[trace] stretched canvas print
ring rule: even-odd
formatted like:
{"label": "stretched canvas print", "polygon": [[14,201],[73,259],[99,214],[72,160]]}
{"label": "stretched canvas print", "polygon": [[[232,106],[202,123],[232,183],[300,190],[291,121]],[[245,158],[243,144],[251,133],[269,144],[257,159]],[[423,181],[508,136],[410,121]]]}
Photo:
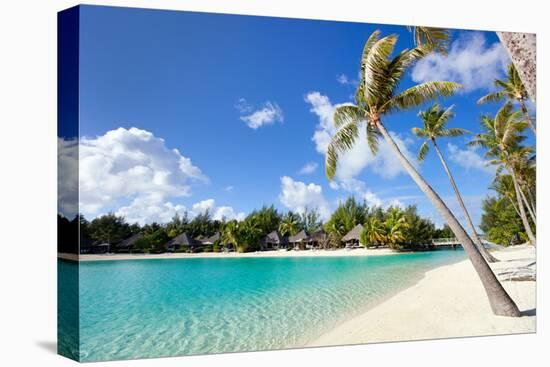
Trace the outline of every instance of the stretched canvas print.
{"label": "stretched canvas print", "polygon": [[531,333],[536,329],[536,185],[535,34],[423,27],[79,5],[58,13],[58,175],[58,353],[82,362],[473,336]]}

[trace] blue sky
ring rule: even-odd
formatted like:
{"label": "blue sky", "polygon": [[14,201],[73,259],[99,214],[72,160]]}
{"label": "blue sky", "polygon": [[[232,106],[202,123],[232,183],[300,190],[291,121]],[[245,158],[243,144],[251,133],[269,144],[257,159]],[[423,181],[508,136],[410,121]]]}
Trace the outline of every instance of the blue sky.
{"label": "blue sky", "polygon": [[[441,225],[441,220],[408,176],[402,172],[389,152],[382,149],[377,157],[370,156],[363,145],[346,158],[332,186],[324,175],[323,140],[333,132],[328,121],[335,105],[350,102],[355,89],[360,55],[365,40],[375,30],[399,35],[397,49],[412,47],[412,36],[405,27],[337,22],[84,6],[81,12],[80,57],[81,209],[89,219],[112,210],[138,222],[165,221],[176,211],[198,212],[208,207],[217,216],[239,217],[264,204],[272,204],[283,210],[317,206],[326,214],[335,207],[338,200],[352,194],[373,204],[417,204],[422,213]],[[493,77],[501,77],[508,58],[493,32],[452,31],[452,48],[447,58],[435,55],[408,74],[402,84],[403,88],[424,80],[446,79],[462,82],[467,90],[440,103],[446,106],[454,104],[456,115],[449,125],[478,131],[480,113],[494,114],[498,106],[477,106],[475,101],[490,90]],[[479,221],[481,200],[486,194],[493,173],[480,162],[481,151],[467,150],[465,137],[439,142],[475,219]],[[411,128],[420,124],[417,115],[419,108],[386,117],[385,122],[405,150],[414,157],[421,142],[410,133]],[[451,188],[435,155],[431,154],[420,167],[422,173],[451,206],[455,206]]]}

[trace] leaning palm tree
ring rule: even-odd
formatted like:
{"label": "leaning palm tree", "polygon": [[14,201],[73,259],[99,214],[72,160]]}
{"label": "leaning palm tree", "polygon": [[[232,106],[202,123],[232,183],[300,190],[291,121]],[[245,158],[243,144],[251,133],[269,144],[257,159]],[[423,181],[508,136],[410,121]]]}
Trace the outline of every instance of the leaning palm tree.
{"label": "leaning palm tree", "polygon": [[520,134],[526,127],[527,123],[521,118],[523,117],[520,111],[513,111],[513,107],[510,103],[506,103],[497,113],[494,119],[484,116],[481,122],[485,132],[476,135],[469,144],[474,145],[481,146],[487,150],[485,156],[492,159],[489,163],[495,165],[506,168],[512,178],[513,183],[520,216],[525,229],[531,243],[536,246],[536,238],[526,215],[524,203],[522,199],[516,171],[518,158],[527,154],[532,151],[531,148],[522,147],[520,144],[526,137]]}
{"label": "leaning palm tree", "polygon": [[454,116],[453,106],[442,110],[438,104],[434,104],[425,111],[420,111],[418,115],[424,124],[422,128],[416,127],[412,129],[413,134],[421,138],[425,139],[420,148],[418,155],[418,160],[423,161],[428,153],[431,144],[434,148],[437,154],[453,188],[455,195],[464,215],[467,224],[472,234],[473,239],[481,253],[488,262],[497,262],[498,260],[488,252],[485,248],[476,230],[470,215],[465,205],[452,174],[437,144],[436,139],[442,137],[453,137],[462,136],[469,131],[459,128],[446,128],[448,120]]}
{"label": "leaning palm tree", "polygon": [[373,154],[377,153],[378,139],[382,136],[411,177],[443,217],[463,246],[480,278],[488,296],[493,312],[498,315],[520,316],[519,310],[500,283],[470,237],[441,198],[404,155],[382,122],[382,118],[390,113],[415,107],[441,96],[449,96],[462,86],[454,82],[431,81],[413,86],[403,91],[398,91],[399,83],[410,66],[429,52],[421,46],[408,50],[404,50],[391,57],[397,38],[396,34],[380,38],[380,31],[375,31],[367,40],[362,54],[360,71],[361,79],[355,95],[355,104],[341,106],[336,109],[334,116],[334,124],[338,130],[333,137],[326,154],[326,174],[330,181],[336,172],[339,155],[351,149],[359,139],[359,126],[365,126],[368,144]]}
{"label": "leaning palm tree", "polygon": [[496,79],[494,82],[495,87],[499,89],[482,97],[478,100],[478,104],[482,104],[490,102],[496,102],[505,100],[509,102],[515,102],[519,103],[521,109],[532,131],[536,136],[536,128],[529,114],[526,103],[529,97],[525,87],[513,63],[508,65],[507,70],[506,78],[503,80]]}

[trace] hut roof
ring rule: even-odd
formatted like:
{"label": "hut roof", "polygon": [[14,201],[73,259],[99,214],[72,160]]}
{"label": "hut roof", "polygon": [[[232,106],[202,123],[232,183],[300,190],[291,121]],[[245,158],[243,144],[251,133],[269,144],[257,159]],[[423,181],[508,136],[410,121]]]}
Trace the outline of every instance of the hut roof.
{"label": "hut roof", "polygon": [[127,248],[132,247],[135,243],[137,241],[142,238],[143,238],[143,234],[139,233],[137,233],[119,243],[117,246],[119,248]]}
{"label": "hut roof", "polygon": [[214,244],[215,242],[220,240],[220,234],[221,233],[217,232],[215,234],[209,237],[205,238],[199,241],[203,244],[206,244],[211,245],[209,244]]}
{"label": "hut roof", "polygon": [[321,241],[325,240],[327,236],[326,232],[322,229],[320,229],[312,233],[311,237],[310,235],[311,240],[316,241]]}
{"label": "hut roof", "polygon": [[291,236],[289,237],[288,241],[292,243],[299,242],[307,241],[308,237],[305,231],[306,230],[301,230],[301,231],[296,234],[297,235]]}
{"label": "hut roof", "polygon": [[345,242],[353,240],[360,240],[360,236],[363,229],[363,228],[362,224],[358,224],[349,232],[342,238],[342,241]]}
{"label": "hut roof", "polygon": [[197,243],[197,241],[192,238],[186,233],[185,232],[175,237],[166,244],[166,246],[180,245],[181,246],[189,246],[193,245]]}
{"label": "hut roof", "polygon": [[266,235],[265,239],[265,243],[277,244],[281,244],[286,242],[286,238],[282,236],[281,236],[279,232],[275,230]]}

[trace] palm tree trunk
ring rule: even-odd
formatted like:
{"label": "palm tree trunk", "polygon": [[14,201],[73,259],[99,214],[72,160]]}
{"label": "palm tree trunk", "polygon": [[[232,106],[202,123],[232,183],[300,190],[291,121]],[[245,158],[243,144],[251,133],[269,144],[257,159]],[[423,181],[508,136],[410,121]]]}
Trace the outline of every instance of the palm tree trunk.
{"label": "palm tree trunk", "polygon": [[527,209],[534,224],[535,222],[536,224],[536,217],[534,212],[526,198],[526,197],[523,191],[520,186],[520,191],[521,197],[525,206]]}
{"label": "palm tree trunk", "polygon": [[529,33],[501,32],[497,32],[498,37],[507,50],[516,69],[529,95],[533,101],[536,101],[536,35]]}
{"label": "palm tree trunk", "polygon": [[510,200],[510,201],[513,207],[518,215],[518,216],[522,217],[521,216],[520,212],[514,200],[510,197],[507,198]]}
{"label": "palm tree trunk", "polygon": [[385,139],[407,172],[436,208],[445,220],[462,245],[479,277],[484,287],[494,314],[504,316],[510,316],[517,317],[521,316],[519,309],[498,280],[472,240],[464,229],[440,197],[417,171],[403,154],[380,120],[376,120],[374,123]]}
{"label": "palm tree trunk", "polygon": [[520,100],[520,106],[523,114],[524,114],[526,119],[527,119],[529,126],[533,132],[533,133],[536,138],[536,129],[535,124],[531,118],[527,108],[524,100]]}
{"label": "palm tree trunk", "polygon": [[476,230],[470,215],[464,203],[461,195],[456,184],[453,176],[445,160],[436,143],[435,139],[431,139],[435,149],[444,168],[447,174],[452,186],[455,193],[456,197],[463,212],[467,223],[473,236],[474,241],[478,248],[481,253],[486,260],[491,263],[500,261],[494,257],[489,252],[484,246]]}
{"label": "palm tree trunk", "polygon": [[531,207],[532,208],[535,215],[536,215],[536,205],[533,194],[531,189],[528,188],[527,190],[527,194],[529,198],[529,200]]}
{"label": "palm tree trunk", "polygon": [[512,167],[508,167],[511,174],[514,186],[516,192],[516,196],[518,203],[518,207],[520,212],[520,216],[530,241],[534,247],[536,245],[536,238],[534,235],[529,222],[526,215],[523,203],[521,196],[519,185],[516,176],[515,171]]}

